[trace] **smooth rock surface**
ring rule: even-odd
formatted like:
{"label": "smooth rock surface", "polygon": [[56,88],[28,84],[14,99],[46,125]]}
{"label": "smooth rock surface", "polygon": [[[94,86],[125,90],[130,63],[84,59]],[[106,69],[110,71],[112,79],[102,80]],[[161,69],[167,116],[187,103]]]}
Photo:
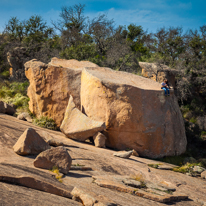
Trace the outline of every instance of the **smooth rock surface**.
{"label": "smooth rock surface", "polygon": [[124,72],[115,71],[108,68],[87,68],[82,71],[81,86],[81,102],[83,110],[88,117],[96,121],[103,121],[106,125],[106,130],[105,134],[107,137],[106,146],[120,150],[131,149],[135,149],[141,156],[145,156],[155,158],[166,156],[179,155],[185,152],[187,143],[183,119],[175,96],[172,90],[170,97],[165,98],[163,89],[161,91],[161,85],[155,81],[132,74]]}
{"label": "smooth rock surface", "polygon": [[72,163],[72,161],[71,157],[67,151],[64,147],[55,147],[57,148],[52,148],[43,152],[38,155],[34,161],[34,166],[39,168],[51,170],[54,166],[58,167],[59,171],[64,174],[66,174],[68,173]]}
{"label": "smooth rock surface", "polygon": [[80,97],[81,77],[81,73],[82,69],[86,66],[96,66],[93,63],[85,61],[80,62],[76,60],[65,60],[53,58],[48,65],[34,59],[25,63],[25,73],[27,78],[31,82],[27,93],[30,99],[29,103],[29,107],[30,111],[38,117],[47,116],[55,120],[58,127],[61,125],[67,105],[68,105],[69,95],[73,95],[75,104],[80,110]]}
{"label": "smooth rock surface", "polygon": [[8,183],[17,184],[26,187],[53,194],[69,198],[72,198],[71,192],[73,188],[72,186],[66,186],[57,181],[56,179],[49,174],[46,173],[32,168],[25,167],[19,166],[21,165],[11,164],[1,163],[0,166],[0,181],[2,181]]}
{"label": "smooth rock surface", "polygon": [[29,128],[25,130],[25,132],[21,135],[16,143],[13,147],[14,150],[17,154],[22,155],[36,155],[45,150],[50,149],[50,147],[38,133],[32,128]]}
{"label": "smooth rock surface", "polygon": [[96,147],[105,148],[106,136],[103,134],[99,132],[97,133],[93,136],[94,143]]}
{"label": "smooth rock surface", "polygon": [[[95,193],[98,198],[103,196],[108,198],[109,202],[113,201],[118,205],[138,206],[143,206],[147,205],[154,206],[165,206],[165,204],[158,202],[136,195],[131,195],[130,193],[120,192],[114,189],[99,186],[93,182],[92,176],[104,176],[108,180],[115,175],[125,180],[124,176],[131,177],[141,177],[145,182],[148,181],[158,184],[163,184],[167,187],[171,188],[175,188],[177,193],[182,193],[188,196],[189,200],[172,201],[172,205],[179,206],[200,206],[202,202],[206,202],[206,183],[203,179],[188,176],[177,172],[161,170],[151,168],[151,172],[148,172],[148,164],[158,164],[162,162],[133,156],[128,159],[118,158],[113,156],[114,151],[106,148],[97,148],[90,144],[74,141],[63,134],[57,131],[48,130],[18,119],[12,116],[0,114],[0,163],[17,164],[22,167],[22,175],[27,167],[42,172],[42,169],[33,167],[33,156],[21,156],[15,154],[12,147],[18,139],[19,136],[29,127],[34,128],[38,133],[44,131],[49,133],[55,140],[63,142],[67,147],[72,158],[72,165],[84,165],[85,168],[89,167],[93,170],[70,170],[68,175],[64,175],[61,184],[56,179],[55,182],[56,182],[62,185],[77,187],[87,191]],[[72,205],[71,200],[66,198],[36,190],[15,185],[11,183],[7,184],[7,183],[0,182],[0,205],[25,205],[42,205],[42,201],[46,205]],[[48,170],[44,170],[47,176],[52,175],[56,175]],[[42,175],[42,181],[46,182],[47,181]],[[36,172],[37,176],[41,175]],[[135,187],[131,189],[134,191]]]}
{"label": "smooth rock surface", "polygon": [[102,131],[106,128],[104,122],[96,121],[93,120],[89,118],[84,114],[77,108],[76,107],[74,101],[73,103],[73,98],[71,95],[69,101],[65,114],[64,119],[61,125],[60,129],[67,137],[80,141],[84,141],[98,132]]}

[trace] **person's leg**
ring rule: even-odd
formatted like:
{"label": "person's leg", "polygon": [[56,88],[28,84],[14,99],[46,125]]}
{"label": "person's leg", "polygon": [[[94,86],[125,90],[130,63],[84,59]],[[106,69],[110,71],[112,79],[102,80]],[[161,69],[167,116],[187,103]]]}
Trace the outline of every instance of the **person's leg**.
{"label": "person's leg", "polygon": [[167,91],[165,87],[161,88],[165,91],[165,97],[167,95]]}
{"label": "person's leg", "polygon": [[165,88],[167,89],[168,97],[170,94],[169,88]]}

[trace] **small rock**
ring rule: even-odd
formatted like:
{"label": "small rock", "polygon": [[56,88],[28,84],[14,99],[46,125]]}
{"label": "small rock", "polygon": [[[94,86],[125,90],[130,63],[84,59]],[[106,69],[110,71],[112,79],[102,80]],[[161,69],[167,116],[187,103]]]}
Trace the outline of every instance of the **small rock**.
{"label": "small rock", "polygon": [[132,151],[133,151],[132,155],[138,157],[139,157],[139,155],[137,151],[133,149]]}
{"label": "small rock", "polygon": [[39,168],[46,169],[51,169],[55,166],[57,166],[60,172],[64,174],[66,174],[69,172],[72,162],[72,160],[69,154],[66,149],[67,148],[61,147],[56,147],[45,151],[39,154],[34,161],[34,166]]}
{"label": "small rock", "polygon": [[163,164],[162,166],[160,163],[160,166],[159,164],[157,168],[163,170],[171,170],[175,167],[174,166],[166,165]]}
{"label": "small rock", "polygon": [[97,200],[93,197],[88,194],[84,191],[83,191],[80,189],[76,187],[75,186],[71,193],[73,196],[72,200],[73,198],[73,200],[77,200],[79,199],[83,204],[83,205],[87,206],[91,206],[95,204],[96,202],[97,204]]}
{"label": "small rock", "polygon": [[186,173],[187,176],[192,176],[192,174],[190,173]]}
{"label": "small rock", "polygon": [[125,151],[119,151],[121,152],[117,152],[113,153],[113,155],[118,157],[127,159],[132,155],[133,151],[127,151],[129,152]]}
{"label": "small rock", "polygon": [[16,143],[13,147],[14,150],[17,154],[22,155],[36,155],[45,150],[50,149],[50,147],[38,133],[32,128],[29,128],[25,130],[25,132],[21,135]]}
{"label": "small rock", "polygon": [[20,114],[17,116],[17,119],[25,121],[29,121],[27,122],[32,123],[32,119],[28,112],[24,112]]}
{"label": "small rock", "polygon": [[51,146],[57,147],[59,146],[63,146],[65,145],[61,142],[55,140],[55,139],[51,139],[46,142]]}
{"label": "small rock", "polygon": [[105,146],[106,136],[103,134],[99,132],[97,133],[93,136],[94,143],[96,147],[105,148]]}
{"label": "small rock", "polygon": [[125,179],[122,181],[125,185],[137,188],[141,188],[141,182],[134,180],[129,179]]}
{"label": "small rock", "polygon": [[192,170],[195,172],[199,173],[203,173],[201,172],[205,171],[205,168],[198,166],[194,166]]}
{"label": "small rock", "polygon": [[16,111],[15,106],[13,105],[8,104],[4,102],[5,112],[6,114],[10,115],[14,115]]}
{"label": "small rock", "polygon": [[201,174],[201,178],[206,179],[206,171],[203,171]]}
{"label": "small rock", "polygon": [[5,113],[6,111],[5,106],[3,101],[0,101],[0,113],[6,114]]}

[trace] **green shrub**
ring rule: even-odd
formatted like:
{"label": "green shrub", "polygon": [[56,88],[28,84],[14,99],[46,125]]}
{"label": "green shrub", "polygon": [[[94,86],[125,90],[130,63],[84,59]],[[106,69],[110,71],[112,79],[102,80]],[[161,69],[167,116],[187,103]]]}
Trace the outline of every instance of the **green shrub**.
{"label": "green shrub", "polygon": [[29,99],[26,94],[27,94],[27,89],[29,85],[29,82],[14,82],[4,81],[0,86],[0,100],[1,100],[7,103],[16,105],[17,107],[17,109],[22,108],[23,108],[26,110],[28,110],[28,105]]}
{"label": "green shrub", "polygon": [[0,75],[3,79],[8,79],[10,75],[10,72],[8,70],[4,70],[6,71],[3,71]]}
{"label": "green shrub", "polygon": [[196,124],[197,120],[197,119],[193,117],[188,121],[195,124]]}
{"label": "green shrub", "polygon": [[57,130],[57,126],[55,122],[52,118],[47,118],[49,117],[41,116],[43,117],[37,118],[34,120],[34,124],[38,126],[52,130]]}

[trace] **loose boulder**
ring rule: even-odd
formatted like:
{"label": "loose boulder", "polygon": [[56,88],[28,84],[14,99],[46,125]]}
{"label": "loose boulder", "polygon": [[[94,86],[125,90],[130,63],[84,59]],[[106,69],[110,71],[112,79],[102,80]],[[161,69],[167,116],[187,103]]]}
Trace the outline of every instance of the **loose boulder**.
{"label": "loose boulder", "polygon": [[177,100],[172,90],[171,91],[171,96],[166,98],[160,84],[159,83],[143,77],[129,73],[112,70],[108,68],[101,68],[87,68],[82,71],[81,84],[81,104],[86,115],[93,120],[105,122],[106,126],[106,130],[104,133],[107,137],[106,146],[121,150],[130,149],[134,149],[138,152],[140,156],[145,156],[155,158],[166,156],[179,155],[185,152],[187,143],[183,119],[178,104]]}
{"label": "loose boulder", "polygon": [[64,119],[60,128],[60,129],[67,137],[80,141],[84,141],[90,137],[94,136],[97,132],[102,131],[106,128],[104,122],[95,121],[89,118],[85,115],[77,108],[76,107],[73,101],[73,97],[71,95],[69,101],[65,114]]}
{"label": "loose boulder", "polygon": [[206,171],[203,171],[201,174],[201,178],[206,179]]}
{"label": "loose boulder", "polygon": [[118,151],[120,152],[116,152],[112,155],[114,156],[127,159],[133,154],[133,151]]}
{"label": "loose boulder", "polygon": [[97,133],[93,136],[94,142],[94,143],[96,147],[105,148],[105,146],[106,136],[103,134],[99,132]]}
{"label": "loose boulder", "polygon": [[4,102],[2,101],[0,101],[0,113],[6,114],[5,113],[6,111]]}
{"label": "loose boulder", "polygon": [[30,111],[38,117],[47,116],[55,120],[58,127],[60,126],[63,119],[66,108],[68,104],[69,97],[71,94],[74,98],[75,105],[80,109],[80,97],[81,77],[81,73],[82,69],[86,66],[94,67],[98,65],[86,61],[68,60],[64,60],[56,58],[52,58],[51,62],[48,65],[34,59],[25,63],[25,73],[30,82],[27,94],[30,97],[29,106]]}
{"label": "loose boulder", "polygon": [[66,174],[69,172],[72,162],[72,160],[69,154],[66,149],[67,148],[61,147],[55,147],[57,148],[52,148],[43,152],[38,155],[34,161],[34,166],[39,168],[46,169],[51,169],[55,166],[58,167],[59,171],[64,174]]}
{"label": "loose boulder", "polygon": [[4,102],[5,112],[6,114],[10,115],[14,115],[16,111],[15,107],[16,106],[12,104],[8,104]]}
{"label": "loose boulder", "polygon": [[17,119],[25,121],[29,121],[27,122],[32,123],[32,119],[28,112],[24,112],[20,114],[17,116]]}
{"label": "loose boulder", "polygon": [[50,147],[38,133],[32,128],[28,128],[20,137],[16,143],[13,147],[14,150],[17,154],[22,155],[36,155],[45,150],[50,149]]}

